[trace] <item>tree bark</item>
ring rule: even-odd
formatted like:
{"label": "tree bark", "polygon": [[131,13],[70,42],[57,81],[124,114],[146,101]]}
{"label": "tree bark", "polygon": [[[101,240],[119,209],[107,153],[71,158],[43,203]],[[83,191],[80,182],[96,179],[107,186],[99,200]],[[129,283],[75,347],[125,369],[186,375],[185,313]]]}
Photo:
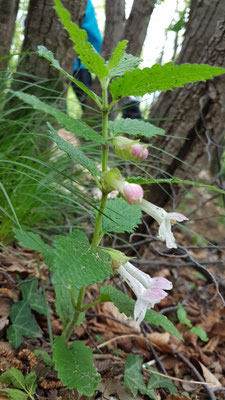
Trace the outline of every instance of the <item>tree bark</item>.
{"label": "tree bark", "polygon": [[147,31],[149,23],[156,1],[157,0],[134,0],[130,15],[126,23],[125,29],[123,34],[123,38],[129,41],[127,49],[127,53],[129,53],[135,56],[140,56],[141,51],[143,46]]}
{"label": "tree bark", "polygon": [[[128,40],[128,44],[126,52],[136,56],[140,56],[149,23],[155,4],[157,0],[134,0],[130,14],[127,20],[125,18],[125,0],[114,0],[116,1],[106,0],[105,8],[106,16],[105,32],[102,50],[102,56],[107,59],[109,58],[118,41]],[[87,118],[95,115],[96,104],[94,103],[92,99],[88,98],[86,103],[87,107],[83,115],[83,118]],[[97,77],[93,83],[92,90],[101,96],[101,89]],[[116,118],[116,113],[112,114],[112,118]],[[119,106],[119,107],[123,105],[123,100]]]}
{"label": "tree bark", "polygon": [[[58,17],[54,9],[52,0],[30,0],[28,12],[25,25],[25,35],[22,48],[22,52],[29,51],[34,53],[37,49],[38,45],[43,45],[53,52],[54,56],[59,62],[63,69],[72,74],[75,55],[73,48],[73,44]],[[17,74],[23,74],[23,81],[28,81],[29,84],[36,82],[38,78],[51,82],[51,87],[54,87],[58,92],[62,94],[65,88],[65,81],[57,70],[52,67],[49,62],[35,54],[31,54],[21,57],[17,70]],[[70,12],[72,21],[81,26],[86,6],[86,0],[63,0],[64,7]],[[20,89],[24,82],[17,82],[13,89]],[[34,92],[36,93],[37,87]]]}
{"label": "tree bark", "polygon": [[113,2],[110,0],[106,0],[105,9],[106,20],[105,23],[105,31],[103,44],[102,49],[102,55],[105,59],[109,58],[118,41],[122,40],[121,39],[121,34],[124,30],[126,22],[125,15],[125,0],[114,0]]}
{"label": "tree bark", "polygon": [[9,55],[15,27],[15,23],[19,4],[19,0],[11,0],[8,2],[4,0],[0,0],[0,70],[6,70],[8,63],[9,59],[8,57],[1,60],[1,58]]}
{"label": "tree bark", "polygon": [[126,39],[128,42],[127,52],[135,56],[140,56],[149,23],[154,7],[156,0],[134,0],[130,14],[127,20],[125,18],[125,0],[114,0],[116,1],[106,0],[106,18],[105,31],[102,55],[105,57],[109,56],[112,52],[118,41]]}
{"label": "tree bark", "polygon": [[[161,94],[157,102],[151,109],[149,118],[166,119],[160,121],[156,124],[166,130],[166,136],[157,138],[151,142],[155,148],[150,148],[150,155],[154,161],[154,166],[159,170],[165,170],[164,174],[160,173],[157,177],[170,177],[174,176],[195,181],[200,180],[198,176],[202,169],[212,166],[213,152],[218,154],[222,149],[222,144],[224,137],[225,115],[225,76],[220,76],[204,83],[189,84],[183,88]],[[225,21],[220,19],[225,15],[225,2],[221,0],[192,0],[190,15],[184,42],[177,64],[188,62],[193,63],[205,63],[225,67]],[[149,200],[163,207],[171,197],[172,189],[169,185],[162,186],[152,185]],[[177,195],[175,203],[179,201],[182,187],[173,185],[173,194]],[[150,173],[155,176],[153,168]],[[156,150],[155,146],[163,151]],[[169,153],[173,156],[169,156],[165,152]]]}

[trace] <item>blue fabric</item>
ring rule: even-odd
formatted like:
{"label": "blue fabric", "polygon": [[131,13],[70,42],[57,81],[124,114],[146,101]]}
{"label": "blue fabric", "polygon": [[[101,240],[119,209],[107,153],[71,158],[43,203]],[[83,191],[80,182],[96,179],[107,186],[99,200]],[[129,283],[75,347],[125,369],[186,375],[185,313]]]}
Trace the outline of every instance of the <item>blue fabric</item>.
{"label": "blue fabric", "polygon": [[[102,39],[95,14],[95,11],[92,3],[91,0],[87,0],[87,4],[84,19],[81,28],[85,30],[87,30],[86,31],[88,35],[88,40],[93,46],[99,54],[101,53]],[[84,69],[85,67],[81,62],[81,61],[78,57],[75,61],[74,66],[74,71],[81,69],[79,68]]]}

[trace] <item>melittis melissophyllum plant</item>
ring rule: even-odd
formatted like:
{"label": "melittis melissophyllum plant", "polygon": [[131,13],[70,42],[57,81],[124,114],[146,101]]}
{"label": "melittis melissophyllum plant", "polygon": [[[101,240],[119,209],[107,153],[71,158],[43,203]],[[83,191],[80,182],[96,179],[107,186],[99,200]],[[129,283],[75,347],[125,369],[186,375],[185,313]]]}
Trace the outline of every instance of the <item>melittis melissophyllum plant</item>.
{"label": "melittis melissophyllum plant", "polygon": [[[53,246],[48,245],[36,234],[22,230],[16,229],[16,236],[20,244],[41,253],[52,274],[52,280],[55,291],[55,308],[62,322],[62,335],[55,338],[53,346],[53,358],[58,375],[64,385],[71,389],[76,388],[78,392],[90,397],[97,388],[100,377],[93,365],[93,351],[81,341],[73,341],[69,347],[68,342],[75,327],[84,320],[86,310],[100,302],[113,302],[121,312],[135,319],[138,327],[144,318],[149,323],[162,327],[180,339],[180,334],[169,320],[152,309],[156,303],[160,302],[172,288],[172,283],[163,277],[151,277],[133,266],[131,260],[121,252],[100,246],[104,234],[133,232],[141,221],[142,212],[147,213],[158,222],[158,238],[163,241],[168,248],[176,248],[176,242],[172,230],[173,224],[187,220],[185,216],[176,212],[168,212],[144,199],[144,193],[141,183],[156,182],[143,178],[122,176],[121,171],[112,167],[109,171],[109,148],[114,149],[116,155],[124,160],[140,163],[150,158],[148,145],[141,143],[141,137],[145,137],[150,141],[153,136],[165,134],[161,129],[145,121],[127,119],[109,120],[110,113],[119,99],[129,96],[142,96],[147,93],[170,90],[190,82],[204,81],[225,72],[223,68],[200,65],[175,65],[171,62],[162,66],[157,64],[149,68],[140,69],[139,65],[141,60],[125,52],[127,40],[118,43],[108,61],[104,60],[87,41],[87,33],[71,22],[70,15],[59,0],[54,0],[56,12],[74,44],[74,49],[87,69],[98,77],[102,90],[102,98],[96,94],[82,83],[63,70],[51,51],[42,46],[38,47],[38,54],[50,61],[51,65],[82,89],[96,104],[102,116],[102,135],[81,120],[76,120],[33,96],[20,92],[13,93],[37,110],[54,116],[58,124],[87,140],[93,142],[101,148],[101,168],[98,168],[94,161],[78,148],[60,137],[54,127],[48,124],[49,137],[54,141],[60,150],[68,154],[72,161],[89,171],[101,192],[101,199],[93,213],[95,220],[93,235],[89,238],[83,231],[75,230],[66,236],[57,236]],[[136,301],[109,285],[101,285],[99,297],[92,303],[84,303],[85,290],[90,285],[102,282],[112,274],[118,274],[130,286],[136,297]],[[15,328],[8,331],[8,337],[14,346],[18,345]],[[113,189],[118,191],[117,198],[109,200],[108,196]],[[183,182],[178,179],[174,178],[174,182]],[[173,179],[163,180],[171,183]],[[193,182],[183,181],[189,185]]]}

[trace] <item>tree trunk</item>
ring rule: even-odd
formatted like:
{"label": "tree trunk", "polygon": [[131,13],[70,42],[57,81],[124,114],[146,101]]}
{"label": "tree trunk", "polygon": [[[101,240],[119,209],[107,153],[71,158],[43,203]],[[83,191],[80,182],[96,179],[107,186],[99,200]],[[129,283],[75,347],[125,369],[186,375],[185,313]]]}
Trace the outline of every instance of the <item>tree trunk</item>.
{"label": "tree trunk", "polygon": [[[67,72],[72,73],[75,56],[72,41],[68,39],[68,34],[59,19],[54,9],[52,0],[30,0],[28,12],[25,25],[25,35],[22,48],[22,52],[29,51],[36,52],[38,45],[43,45],[53,52],[54,56],[58,60],[60,64]],[[34,83],[41,78],[45,81],[51,82],[50,86],[62,94],[65,89],[65,81],[57,70],[52,67],[49,62],[35,54],[31,54],[21,57],[17,70],[17,74],[22,74],[23,78],[23,82],[17,82],[13,88],[19,90],[24,84],[24,80],[29,83]],[[63,0],[64,7],[70,12],[72,21],[81,26],[86,6],[86,0]],[[46,90],[43,86],[40,95]],[[35,93],[37,96],[37,87],[35,87]],[[49,91],[49,83],[48,88]]]}
{"label": "tree trunk", "polygon": [[[150,112],[149,118],[165,119],[156,124],[166,130],[166,136],[157,138],[150,143],[156,147],[163,150],[163,152],[150,147],[150,154],[153,158],[155,167],[165,171],[164,175],[159,173],[157,177],[170,177],[174,176],[195,181],[200,180],[198,176],[201,170],[211,166],[213,158],[212,148],[217,154],[222,150],[222,142],[224,138],[225,114],[225,76],[220,76],[204,83],[189,84],[183,88],[161,94]],[[188,62],[193,63],[205,63],[225,67],[225,20],[221,21],[225,13],[225,0],[192,0],[190,15],[184,42],[177,64]],[[161,186],[153,185],[148,199],[163,207],[171,196],[172,188],[168,185]],[[182,189],[179,185],[173,185],[173,194],[180,194]],[[149,172],[155,176],[154,169]],[[179,201],[178,195],[175,202]],[[169,156],[165,152],[169,153],[173,156]]]}
{"label": "tree trunk", "polygon": [[[157,0],[134,0],[128,20],[125,19],[125,0],[114,0],[116,1],[106,0],[105,10],[106,14],[105,34],[104,37],[102,52],[103,57],[107,59],[109,58],[118,41],[128,40],[128,46],[126,52],[136,56],[140,56],[149,23],[155,4]],[[87,100],[87,108],[84,113],[83,117],[86,118],[95,115],[96,104],[89,97]],[[101,88],[98,79],[94,80],[92,89],[99,95],[101,95]],[[116,114],[115,113],[111,115],[115,118]]]}
{"label": "tree trunk", "polygon": [[15,24],[18,8],[19,0],[11,0],[8,2],[4,0],[0,0],[0,70],[6,70],[8,64],[9,58],[5,58],[1,60],[1,58],[9,55],[14,32]]}
{"label": "tree trunk", "polygon": [[118,41],[122,40],[121,39],[121,34],[124,30],[126,22],[125,15],[125,0],[114,0],[112,3],[112,0],[106,0],[105,9],[106,20],[105,23],[105,31],[103,44],[102,49],[102,55],[105,59],[109,58]]}
{"label": "tree trunk", "polygon": [[129,53],[135,56],[140,56],[140,55],[146,35],[149,23],[156,1],[157,0],[134,0],[130,15],[126,23],[125,29],[123,34],[123,38],[129,41],[127,49],[127,53]]}

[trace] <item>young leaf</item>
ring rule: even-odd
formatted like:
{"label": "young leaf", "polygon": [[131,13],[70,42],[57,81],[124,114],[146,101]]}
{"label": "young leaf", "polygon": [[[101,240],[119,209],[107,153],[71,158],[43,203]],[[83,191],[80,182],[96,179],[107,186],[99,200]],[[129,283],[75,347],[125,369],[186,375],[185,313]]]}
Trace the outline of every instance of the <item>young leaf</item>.
{"label": "young leaf", "polygon": [[31,232],[29,232],[23,229],[23,230],[15,228],[12,230],[14,230],[15,236],[21,246],[41,253],[44,258],[45,262],[49,267],[53,266],[54,262],[54,248],[45,243],[43,241],[38,234],[35,234]]}
{"label": "young leaf", "polygon": [[43,296],[43,295],[38,288],[38,284],[37,280],[35,276],[30,276],[30,279],[34,279],[33,281],[29,282],[24,282],[24,284],[21,280],[20,290],[21,288],[22,296],[24,301],[27,301],[31,308],[40,314],[42,314],[46,315],[47,313],[45,300]]}
{"label": "young leaf", "polygon": [[205,331],[202,327],[198,326],[196,327],[192,327],[190,331],[190,332],[195,334],[204,342],[208,342],[209,340]]}
{"label": "young leaf", "polygon": [[137,226],[141,223],[141,218],[142,214],[140,208],[135,205],[131,205],[127,203],[123,198],[117,198],[112,200],[107,201],[107,202],[103,217],[102,228],[105,233],[110,232],[118,233],[129,232],[133,232]]}
{"label": "young leaf", "polygon": [[53,366],[53,362],[51,358],[47,352],[43,350],[39,349],[35,349],[34,352],[35,355],[37,356],[41,356],[43,360],[47,366],[51,367]]}
{"label": "young leaf", "polygon": [[72,342],[70,348],[65,337],[61,336],[62,337],[56,337],[54,347],[53,354],[53,358],[55,363],[55,367],[58,373],[58,377],[62,380],[63,385],[67,386],[68,389],[72,389],[76,388],[80,394],[83,394],[87,396],[92,396],[95,390],[97,390],[98,384],[101,379],[95,368],[93,364],[93,356],[91,348],[87,347],[84,343],[85,342],[77,341]]}
{"label": "young leaf", "polygon": [[189,180],[183,180],[178,178],[160,179],[147,179],[140,177],[131,177],[126,179],[126,181],[130,183],[142,184],[157,183],[161,184],[162,183],[167,183],[171,184],[178,183],[190,185],[198,187],[204,187],[204,188],[218,192],[222,194],[225,194],[225,191],[221,189],[214,186],[209,185],[197,182],[187,181]]}
{"label": "young leaf", "polygon": [[190,64],[174,65],[172,61],[163,66],[156,64],[150,68],[144,68],[143,70],[137,69],[131,72],[126,72],[123,78],[119,78],[113,81],[110,85],[110,89],[113,99],[119,99],[128,96],[142,96],[147,93],[152,93],[156,91],[162,91],[171,90],[176,87],[181,87],[188,83],[199,81],[204,81],[218,75],[225,73],[225,69],[220,67],[214,67],[203,64],[200,65],[196,64]]}
{"label": "young leaf", "polygon": [[64,287],[70,287],[73,289],[80,288],[84,286],[98,282],[101,282],[110,275],[111,271],[110,262],[110,257],[105,251],[100,248],[92,247],[89,243],[87,236],[82,231],[74,231],[73,233],[65,237],[61,236],[57,237],[55,243],[56,253],[55,257],[54,280],[55,284],[60,284]]}
{"label": "young leaf", "polygon": [[3,388],[5,389],[1,389],[1,391],[5,392],[9,395],[12,400],[26,400],[28,398],[28,394],[27,394],[23,391],[17,389]]}
{"label": "young leaf", "polygon": [[75,147],[70,143],[64,140],[59,136],[57,132],[51,125],[51,124],[47,123],[47,124],[49,128],[49,133],[51,137],[51,138],[56,144],[58,148],[68,154],[68,156],[78,164],[81,164],[84,168],[88,169],[90,173],[94,176],[95,176],[99,175],[99,171],[96,167],[93,161],[86,156],[83,152],[76,147]]}
{"label": "young leaf", "polygon": [[20,344],[23,336],[30,338],[41,337],[41,331],[32,313],[28,302],[23,300],[16,303],[11,307],[10,312],[10,318],[12,325],[8,328],[7,333],[7,337],[10,342],[16,349]]}
{"label": "young leaf", "polygon": [[[100,292],[100,301],[112,301],[121,313],[125,313],[129,317],[133,317],[134,313],[134,309],[135,301],[127,296],[123,293],[119,291],[111,285],[106,285],[101,287]],[[152,310],[148,310],[146,314],[144,319],[151,324],[158,326],[160,326],[170,333],[178,338],[178,339],[183,340],[181,335],[171,322],[165,316],[158,313]]]}
{"label": "young leaf", "polygon": [[25,389],[25,380],[23,375],[21,371],[13,367],[12,366],[9,370],[1,374],[0,378],[0,382],[3,382],[8,384],[12,384],[15,388],[20,389]]}
{"label": "young leaf", "polygon": [[119,134],[124,133],[135,136],[144,136],[148,138],[151,138],[157,135],[164,135],[165,131],[162,129],[149,123],[150,122],[145,122],[141,120],[136,119],[124,118],[120,118],[122,119],[111,121],[109,121],[109,128],[113,135],[113,136]]}
{"label": "young leaf", "polygon": [[55,9],[59,16],[62,23],[68,32],[71,39],[75,45],[74,49],[85,66],[90,72],[96,74],[100,79],[106,77],[108,74],[108,70],[104,63],[104,59],[98,54],[94,48],[88,41],[88,36],[86,31],[79,28],[76,24],[71,22],[70,13],[63,6],[60,0],[54,0],[55,5]]}
{"label": "young leaf", "polygon": [[38,99],[36,96],[30,95],[26,93],[21,92],[11,92],[16,96],[26,103],[32,106],[36,110],[41,111],[48,114],[53,116],[56,120],[58,124],[63,126],[69,131],[74,132],[78,136],[85,138],[86,140],[90,140],[100,144],[106,142],[103,138],[83,121],[71,117],[58,109],[47,104]]}
{"label": "young leaf", "polygon": [[127,54],[125,53],[119,62],[117,66],[110,71],[109,72],[109,78],[117,77],[122,76],[126,73],[124,72],[130,71],[130,72],[137,68],[142,60],[141,59],[130,54]]}
{"label": "young leaf", "polygon": [[74,83],[81,89],[90,97],[100,106],[101,104],[101,98],[98,96],[91,90],[87,87],[83,83],[72,76],[62,69],[59,63],[54,57],[53,53],[44,46],[38,46],[38,54],[49,61],[54,68],[58,70],[72,82]]}
{"label": "young leaf", "polygon": [[[170,393],[175,394],[177,393],[177,389],[176,387],[171,380],[163,377],[159,375],[152,373],[149,380],[147,387],[149,389],[160,388],[164,388],[168,389]],[[148,369],[153,372],[157,372],[157,370],[147,365],[146,364],[147,369]]]}
{"label": "young leaf", "polygon": [[191,328],[192,327],[192,323],[191,322],[187,316],[186,310],[185,310],[181,304],[182,303],[178,303],[178,308],[177,313],[178,319],[181,324],[186,325]]}
{"label": "young leaf", "polygon": [[129,388],[132,393],[134,397],[137,397],[138,391],[144,395],[148,395],[151,399],[157,400],[157,397],[154,391],[155,390],[148,389],[144,383],[142,373],[141,371],[142,367],[142,357],[138,355],[129,354],[126,360],[126,361],[124,369],[124,385],[128,388]]}
{"label": "young leaf", "polygon": [[117,44],[108,62],[107,61],[107,66],[109,71],[115,68],[118,64],[122,58],[124,54],[124,52],[127,46],[128,41],[127,40],[123,40],[123,41],[117,43]]}
{"label": "young leaf", "polygon": [[29,393],[34,394],[37,386],[36,380],[37,378],[35,372],[36,371],[32,371],[25,377],[25,381],[26,387],[29,392]]}

